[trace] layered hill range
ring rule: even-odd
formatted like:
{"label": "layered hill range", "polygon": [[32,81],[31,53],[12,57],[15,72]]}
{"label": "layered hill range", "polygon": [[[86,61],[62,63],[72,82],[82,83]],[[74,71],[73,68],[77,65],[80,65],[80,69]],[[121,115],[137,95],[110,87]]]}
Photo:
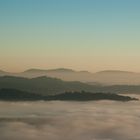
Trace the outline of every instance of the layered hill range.
{"label": "layered hill range", "polygon": [[30,69],[20,73],[12,73],[6,72],[1,70],[0,72],[0,76],[5,76],[5,75],[22,77],[29,78],[34,78],[42,76],[46,76],[50,77],[57,78],[67,81],[78,81],[86,83],[93,85],[140,85],[140,73],[131,72],[127,71],[111,70],[107,70],[94,73],[93,73],[86,71],[77,71],[70,69],[63,68],[60,68],[56,69],[51,69],[47,70],[37,69]]}
{"label": "layered hill range", "polygon": [[52,95],[59,94],[67,92],[72,92],[76,91],[80,92],[83,91],[95,93],[110,93],[123,94],[132,93],[139,94],[140,92],[140,85],[103,85],[91,85],[86,83],[75,81],[64,81],[60,79],[43,76],[41,77],[31,78],[27,78],[11,76],[1,76],[0,79],[0,89],[14,89],[19,90],[25,92],[34,93],[44,95]]}

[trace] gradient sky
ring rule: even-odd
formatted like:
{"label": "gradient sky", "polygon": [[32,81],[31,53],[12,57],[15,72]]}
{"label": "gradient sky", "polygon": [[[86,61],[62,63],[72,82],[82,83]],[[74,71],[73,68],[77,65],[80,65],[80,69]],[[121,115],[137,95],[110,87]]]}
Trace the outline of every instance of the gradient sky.
{"label": "gradient sky", "polygon": [[40,68],[44,69],[62,67],[72,68],[78,70],[85,70],[94,71],[110,69],[125,70],[140,72],[140,4],[140,0],[0,0],[0,69],[8,71],[16,72],[31,68]]}

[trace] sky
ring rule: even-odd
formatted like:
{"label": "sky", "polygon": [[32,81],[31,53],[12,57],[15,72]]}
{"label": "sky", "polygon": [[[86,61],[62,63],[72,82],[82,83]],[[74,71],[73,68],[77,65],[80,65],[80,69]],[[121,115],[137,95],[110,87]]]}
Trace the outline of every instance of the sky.
{"label": "sky", "polygon": [[140,35],[140,0],[0,0],[0,69],[12,72],[18,72],[26,69],[33,68],[47,69],[60,67],[71,68],[77,70],[88,70],[93,72],[103,70],[123,70],[140,72],[140,43],[139,39]]}

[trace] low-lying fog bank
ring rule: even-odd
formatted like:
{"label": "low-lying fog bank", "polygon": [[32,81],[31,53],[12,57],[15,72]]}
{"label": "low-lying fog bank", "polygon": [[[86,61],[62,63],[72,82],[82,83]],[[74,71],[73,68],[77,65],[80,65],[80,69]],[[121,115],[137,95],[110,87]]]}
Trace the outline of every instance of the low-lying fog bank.
{"label": "low-lying fog bank", "polygon": [[0,102],[0,139],[3,140],[47,140],[140,140],[140,135],[139,131],[140,129],[140,101],[120,102],[113,101],[77,102],[71,102],[55,101],[45,102],[41,102]]}

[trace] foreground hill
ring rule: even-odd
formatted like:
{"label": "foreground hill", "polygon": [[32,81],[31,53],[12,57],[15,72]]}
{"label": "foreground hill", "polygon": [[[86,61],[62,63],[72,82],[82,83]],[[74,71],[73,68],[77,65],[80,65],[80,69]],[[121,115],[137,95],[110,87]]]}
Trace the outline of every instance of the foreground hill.
{"label": "foreground hill", "polygon": [[56,95],[50,96],[47,97],[47,100],[62,100],[66,101],[64,100],[73,101],[89,101],[96,100],[94,101],[103,100],[109,100],[122,101],[126,101],[137,100],[139,99],[128,97],[130,96],[125,96],[109,93],[99,93],[83,92],[67,92],[65,93]]}
{"label": "foreground hill", "polygon": [[56,95],[52,95],[44,96],[39,94],[33,93],[31,93],[14,89],[0,89],[0,100],[7,101],[35,101],[39,100],[50,101],[58,100],[67,101],[90,101],[107,100],[124,101],[138,100],[139,99],[128,97],[130,96],[124,96],[115,94],[107,93],[99,93],[83,92],[67,92],[60,94]]}
{"label": "foreground hill", "polygon": [[26,92],[27,91],[22,91],[15,89],[0,89],[0,100],[11,101],[27,101],[25,100],[30,101],[40,100],[44,99],[44,96],[38,94]]}

